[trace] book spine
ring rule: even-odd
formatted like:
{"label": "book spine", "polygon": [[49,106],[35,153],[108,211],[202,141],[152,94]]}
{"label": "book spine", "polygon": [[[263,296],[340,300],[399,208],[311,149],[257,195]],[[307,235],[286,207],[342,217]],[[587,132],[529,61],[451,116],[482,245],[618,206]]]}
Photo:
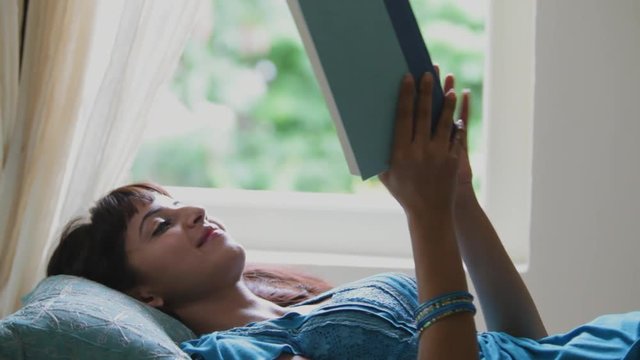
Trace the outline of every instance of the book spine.
{"label": "book spine", "polygon": [[[404,55],[409,69],[416,80],[420,79],[425,72],[432,72],[435,81],[434,83],[431,131],[435,130],[442,108],[444,96],[438,75],[436,76],[432,61],[424,41],[418,24],[409,2],[409,0],[384,0],[386,7],[395,31],[395,33]],[[416,89],[420,82],[416,81]]]}

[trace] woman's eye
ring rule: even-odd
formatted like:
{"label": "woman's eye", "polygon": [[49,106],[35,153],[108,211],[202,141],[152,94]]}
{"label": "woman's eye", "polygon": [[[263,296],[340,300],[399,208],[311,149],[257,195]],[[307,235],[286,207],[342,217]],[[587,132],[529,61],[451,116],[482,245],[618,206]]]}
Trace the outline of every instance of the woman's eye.
{"label": "woman's eye", "polygon": [[159,224],[156,228],[152,234],[152,236],[156,236],[161,234],[167,230],[171,225],[171,223],[169,220],[165,220]]}

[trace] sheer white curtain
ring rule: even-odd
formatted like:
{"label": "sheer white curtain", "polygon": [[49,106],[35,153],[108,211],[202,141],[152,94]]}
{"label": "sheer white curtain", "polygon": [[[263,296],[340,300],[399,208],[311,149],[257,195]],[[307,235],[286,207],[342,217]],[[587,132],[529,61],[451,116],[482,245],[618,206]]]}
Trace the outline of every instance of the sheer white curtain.
{"label": "sheer white curtain", "polygon": [[96,199],[114,186],[119,185],[135,154],[148,110],[160,86],[170,78],[200,9],[201,0],[93,0],[31,0],[28,5],[20,81],[15,77],[19,70],[15,60],[20,48],[20,25],[6,22],[11,16],[18,18],[21,0],[2,0],[0,10],[1,80],[2,164],[0,180],[0,316],[6,315],[19,307],[19,298],[27,292],[42,278],[48,257],[64,222],[73,215],[81,213]]}

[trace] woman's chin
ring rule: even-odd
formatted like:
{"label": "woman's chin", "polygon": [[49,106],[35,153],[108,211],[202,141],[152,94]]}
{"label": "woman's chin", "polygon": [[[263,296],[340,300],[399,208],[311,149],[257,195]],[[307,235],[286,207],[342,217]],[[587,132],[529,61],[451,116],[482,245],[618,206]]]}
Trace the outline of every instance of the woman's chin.
{"label": "woman's chin", "polygon": [[229,271],[239,280],[241,279],[246,263],[246,252],[243,246],[238,243],[234,242],[230,244],[232,248],[232,252],[230,256],[233,258],[229,265]]}

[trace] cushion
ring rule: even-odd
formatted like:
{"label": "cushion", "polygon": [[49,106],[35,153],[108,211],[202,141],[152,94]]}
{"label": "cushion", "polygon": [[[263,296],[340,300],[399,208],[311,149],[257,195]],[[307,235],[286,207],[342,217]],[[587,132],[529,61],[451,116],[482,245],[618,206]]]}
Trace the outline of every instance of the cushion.
{"label": "cushion", "polygon": [[15,313],[0,321],[0,359],[182,359],[189,359],[188,355],[181,351],[177,344],[186,340],[196,338],[195,334],[182,323],[158,310],[136,300],[122,293],[95,282],[79,277],[64,275],[58,275],[43,279],[33,291],[23,298],[23,307]]}

